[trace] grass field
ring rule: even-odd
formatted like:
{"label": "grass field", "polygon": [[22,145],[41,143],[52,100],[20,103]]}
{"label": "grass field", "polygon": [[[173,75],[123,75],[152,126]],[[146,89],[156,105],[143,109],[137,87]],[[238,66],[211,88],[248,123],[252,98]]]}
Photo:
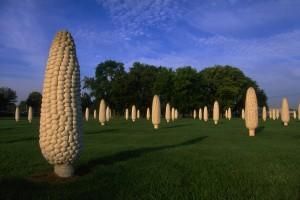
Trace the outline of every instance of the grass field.
{"label": "grass field", "polygon": [[218,126],[214,126],[212,121],[205,123],[198,120],[182,119],[170,124],[162,123],[160,130],[153,130],[151,123],[143,119],[134,123],[120,119],[113,119],[107,126],[101,127],[94,119],[84,123],[84,147],[81,156],[75,165],[76,177],[69,179],[58,179],[52,174],[53,168],[45,161],[40,152],[38,142],[38,119],[35,119],[31,125],[24,119],[17,123],[12,120],[0,118],[0,199],[126,199],[133,200],[150,199],[154,200],[179,199],[235,199],[284,199],[291,200],[300,198],[300,122],[293,120],[288,128],[283,127],[279,121],[260,122],[256,137],[248,137],[243,121],[239,119],[228,121],[222,121]]}

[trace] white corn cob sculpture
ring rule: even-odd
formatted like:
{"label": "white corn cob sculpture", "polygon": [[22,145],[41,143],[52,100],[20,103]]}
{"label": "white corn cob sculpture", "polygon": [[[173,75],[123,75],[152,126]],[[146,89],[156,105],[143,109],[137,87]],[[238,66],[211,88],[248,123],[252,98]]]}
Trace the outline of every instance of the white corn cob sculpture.
{"label": "white corn cob sculpture", "polygon": [[161,117],[161,113],[160,100],[158,95],[156,95],[153,97],[152,106],[152,123],[154,127],[154,129],[158,129],[160,123]]}
{"label": "white corn cob sculpture", "polygon": [[197,115],[195,108],[193,111],[193,115],[194,121],[196,119]]}
{"label": "white corn cob sculpture", "polygon": [[73,169],[72,164],[78,156],[81,148],[82,122],[82,115],[80,93],[80,73],[79,66],[76,55],[76,48],[70,32],[62,31],[57,33],[55,38],[51,46],[44,78],[42,101],[41,110],[39,143],[43,155],[50,164],[54,165],[54,172],[60,177],[69,177],[73,175]]}
{"label": "white corn cob sculpture", "polygon": [[280,110],[278,109],[276,109],[276,119],[278,120],[280,117]]}
{"label": "white corn cob sculpture", "polygon": [[94,110],[94,114],[93,115],[94,119],[97,119],[97,112],[95,108]]}
{"label": "white corn cob sculpture", "polygon": [[242,109],[242,118],[244,121],[245,117],[245,111],[246,110]]}
{"label": "white corn cob sculpture", "polygon": [[298,120],[300,120],[300,103],[298,106]]}
{"label": "white corn cob sculpture", "polygon": [[249,87],[246,94],[245,107],[245,120],[246,126],[249,130],[249,136],[255,136],[255,129],[257,128],[258,124],[258,107],[256,93],[254,89],[255,88]]}
{"label": "white corn cob sculpture", "polygon": [[178,118],[178,111],[179,110],[175,109],[175,120],[179,119]]}
{"label": "white corn cob sculpture", "polygon": [[199,112],[198,117],[199,115],[199,120],[202,120],[203,115],[202,112],[202,108],[199,108]]}
{"label": "white corn cob sculpture", "polygon": [[106,118],[106,122],[109,122],[110,120],[110,107],[108,106],[107,105],[105,114]]}
{"label": "white corn cob sculpture", "polygon": [[228,119],[231,120],[232,116],[231,108],[229,108],[228,111]]}
{"label": "white corn cob sculpture", "polygon": [[289,106],[287,98],[283,98],[282,102],[281,113],[281,119],[284,124],[284,126],[288,126],[288,124],[290,120]]}
{"label": "white corn cob sculpture", "polygon": [[206,123],[208,120],[208,110],[206,105],[204,108],[203,118]]}
{"label": "white corn cob sculpture", "polygon": [[172,107],[171,112],[171,118],[173,122],[175,119],[175,109],[176,108]]}
{"label": "white corn cob sculpture", "polygon": [[128,120],[129,118],[129,111],[127,107],[125,110],[125,119]]}
{"label": "white corn cob sculpture", "polygon": [[148,106],[147,110],[146,115],[147,120],[150,120],[151,116],[150,112],[150,108]]}
{"label": "white corn cob sculpture", "polygon": [[165,118],[168,124],[170,122],[171,116],[170,105],[168,102],[166,105],[165,114]]}
{"label": "white corn cob sculpture", "polygon": [[32,122],[33,114],[32,108],[33,107],[29,106],[28,113],[28,120],[30,124]]}
{"label": "white corn cob sculpture", "polygon": [[214,102],[213,111],[213,120],[215,125],[217,125],[219,120],[220,113],[219,112],[219,105],[218,101],[216,101]]}
{"label": "white corn cob sculpture", "polygon": [[262,113],[262,117],[263,121],[266,121],[267,117],[267,111],[265,106],[264,105]]}
{"label": "white corn cob sculpture", "polygon": [[136,120],[136,109],[135,105],[132,106],[131,115],[132,121],[135,122]]}
{"label": "white corn cob sculpture", "polygon": [[17,105],[15,112],[15,121],[18,122],[20,117],[19,107]]}
{"label": "white corn cob sculpture", "polygon": [[102,126],[104,126],[106,121],[106,104],[104,99],[101,99],[99,109],[99,121]]}
{"label": "white corn cob sculpture", "polygon": [[89,119],[89,108],[87,107],[85,111],[85,120],[88,121]]}

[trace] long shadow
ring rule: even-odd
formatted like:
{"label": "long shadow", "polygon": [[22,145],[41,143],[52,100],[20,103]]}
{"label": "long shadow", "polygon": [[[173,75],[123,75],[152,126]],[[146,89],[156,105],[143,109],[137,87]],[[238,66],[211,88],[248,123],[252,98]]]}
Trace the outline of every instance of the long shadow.
{"label": "long shadow", "polygon": [[14,128],[7,127],[5,128],[0,128],[0,131],[12,130]]}
{"label": "long shadow", "polygon": [[27,137],[23,138],[17,139],[5,141],[1,141],[0,144],[10,144],[19,142],[30,141],[34,141],[38,139],[37,137]]}
{"label": "long shadow", "polygon": [[90,131],[85,132],[86,135],[99,134],[108,133],[112,133],[117,132],[120,130],[118,129],[106,129],[102,130]]}
{"label": "long shadow", "polygon": [[264,126],[260,126],[256,129],[256,133],[261,133],[264,129],[265,127]]}
{"label": "long shadow", "polygon": [[178,125],[173,125],[165,127],[167,129],[175,128],[188,126],[190,124],[176,124]]}
{"label": "long shadow", "polygon": [[111,165],[119,162],[126,161],[131,159],[140,157],[148,153],[155,152],[167,149],[175,148],[195,144],[207,138],[209,136],[203,136],[197,138],[180,143],[179,144],[167,145],[156,147],[147,147],[131,150],[125,151],[112,155],[94,159],[85,164],[78,166],[76,173],[77,175],[82,176],[87,174],[93,170],[93,169],[99,165]]}

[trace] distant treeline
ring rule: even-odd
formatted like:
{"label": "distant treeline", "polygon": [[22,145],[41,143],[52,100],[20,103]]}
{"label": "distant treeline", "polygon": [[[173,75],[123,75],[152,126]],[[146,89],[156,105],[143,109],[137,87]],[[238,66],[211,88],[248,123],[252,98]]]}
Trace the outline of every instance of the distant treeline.
{"label": "distant treeline", "polygon": [[259,87],[255,81],[245,75],[240,69],[229,66],[218,66],[210,67],[199,71],[189,66],[181,67],[174,70],[166,67],[151,65],[135,62],[128,72],[124,68],[124,63],[111,60],[107,60],[97,65],[94,77],[85,77],[83,81],[83,87],[85,91],[82,95],[82,107],[98,108],[100,99],[103,98],[117,114],[123,114],[125,108],[134,104],[140,109],[142,113],[145,113],[147,107],[151,107],[153,95],[159,94],[162,105],[162,111],[164,111],[164,107],[167,102],[176,107],[182,115],[190,114],[193,109],[197,109],[206,105],[211,110],[214,101],[218,99],[222,112],[230,106],[234,113],[239,113],[244,106],[245,95],[247,88],[251,86],[255,88],[257,93],[258,101],[260,107],[267,105],[267,97],[264,91]]}

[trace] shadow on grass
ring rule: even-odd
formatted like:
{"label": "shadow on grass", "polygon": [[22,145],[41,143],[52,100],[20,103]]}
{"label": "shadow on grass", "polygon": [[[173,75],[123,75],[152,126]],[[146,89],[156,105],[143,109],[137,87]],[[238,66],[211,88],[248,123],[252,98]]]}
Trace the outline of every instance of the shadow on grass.
{"label": "shadow on grass", "polygon": [[190,124],[176,124],[178,125],[173,125],[165,127],[164,128],[168,129],[175,128],[188,126]]}
{"label": "shadow on grass", "polygon": [[88,174],[95,168],[100,165],[111,165],[115,163],[129,160],[135,158],[140,157],[148,153],[155,152],[167,149],[180,147],[195,144],[204,140],[208,136],[203,136],[177,144],[160,146],[156,147],[148,147],[131,150],[118,153],[113,155],[95,159],[90,161],[86,164],[77,167],[75,174],[72,178],[60,178],[56,176],[53,172],[40,172],[39,174],[35,174],[29,177],[4,177],[0,178],[0,199],[31,199],[34,195],[46,195],[50,188],[58,184],[68,184],[72,182],[76,182],[80,177]]}
{"label": "shadow on grass", "polygon": [[96,167],[99,165],[111,165],[115,163],[125,161],[143,156],[145,154],[159,151],[167,149],[175,148],[190,145],[192,145],[202,141],[203,140],[209,136],[203,136],[177,144],[160,146],[156,147],[147,147],[131,150],[125,151],[112,155],[94,159],[89,161],[89,162],[78,167],[76,171],[76,175],[83,176],[89,173]]}
{"label": "shadow on grass", "polygon": [[264,126],[260,126],[256,129],[256,133],[261,133],[264,129],[265,127]]}
{"label": "shadow on grass", "polygon": [[42,190],[44,188],[40,185],[38,185],[23,178],[19,178],[13,177],[15,178],[1,178],[0,181],[0,199],[32,199],[33,194]]}
{"label": "shadow on grass", "polygon": [[90,131],[86,131],[85,134],[88,135],[97,134],[112,133],[117,132],[120,130],[118,129],[103,129],[105,130],[100,130]]}
{"label": "shadow on grass", "polygon": [[4,131],[11,130],[14,128],[7,127],[5,128],[0,128],[0,131]]}
{"label": "shadow on grass", "polygon": [[23,138],[17,139],[5,141],[1,141],[0,144],[10,144],[20,142],[30,141],[34,141],[38,139],[37,137],[27,137]]}

